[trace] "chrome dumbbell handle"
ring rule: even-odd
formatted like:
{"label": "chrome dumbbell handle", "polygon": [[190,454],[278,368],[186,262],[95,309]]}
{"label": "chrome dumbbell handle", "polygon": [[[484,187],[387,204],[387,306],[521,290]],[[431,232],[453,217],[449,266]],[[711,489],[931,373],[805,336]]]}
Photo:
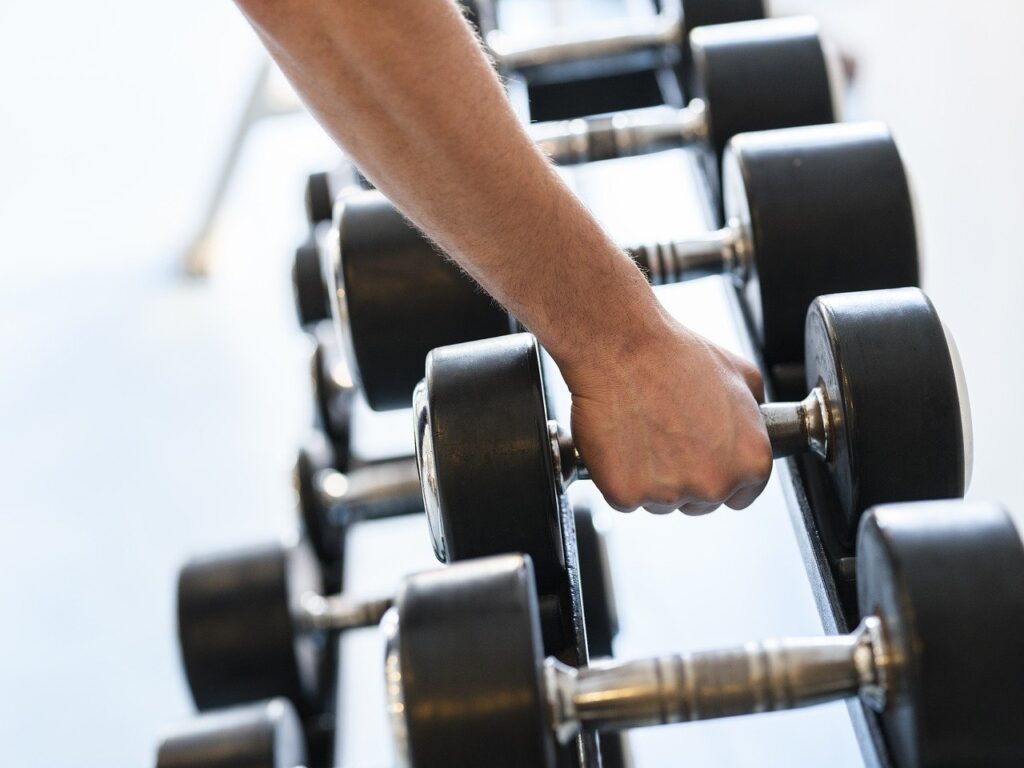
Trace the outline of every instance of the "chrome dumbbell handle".
{"label": "chrome dumbbell handle", "polygon": [[362,600],[353,599],[343,594],[326,596],[311,592],[303,594],[300,598],[295,617],[299,626],[308,631],[334,632],[374,626],[380,623],[383,616],[393,604],[393,600],[389,598]]}
{"label": "chrome dumbbell handle", "polygon": [[[782,402],[762,404],[760,409],[772,448],[773,457],[780,458],[810,451],[824,460],[829,458],[832,441],[830,437],[832,420],[827,399],[821,387],[814,387],[804,399],[798,402]],[[553,463],[563,491],[575,480],[589,479],[590,475],[569,434],[555,420],[547,422]]]}
{"label": "chrome dumbbell handle", "polygon": [[410,457],[361,466],[344,474],[333,469],[320,470],[315,477],[315,483],[323,505],[334,522],[343,525],[361,520],[376,519],[414,513],[422,509],[422,498],[415,458]]}
{"label": "chrome dumbbell handle", "polygon": [[705,139],[708,131],[705,103],[699,99],[695,99],[685,108],[661,106],[618,112],[613,114],[531,124],[528,128],[529,133],[542,151],[558,164],[581,163],[635,155],[654,150],[688,145]]}
{"label": "chrome dumbbell handle", "polygon": [[647,275],[653,285],[669,284],[714,274],[733,273],[741,281],[745,280],[747,264],[751,256],[751,248],[741,226],[735,222],[729,222],[722,228],[710,231],[702,236],[683,240],[655,241],[633,245],[625,249],[627,253]]}
{"label": "chrome dumbbell handle", "polygon": [[578,669],[549,658],[545,663],[546,687],[552,728],[562,742],[566,742],[583,729],[610,730],[709,719],[796,708],[859,695],[875,709],[884,709],[889,660],[879,619],[870,616],[850,635],[772,640],[749,643],[736,649],[706,651],[615,663]]}
{"label": "chrome dumbbell handle", "polygon": [[665,47],[681,41],[683,36],[682,22],[678,14],[662,13],[653,17],[623,19],[582,29],[560,30],[547,37],[516,38],[498,30],[490,31],[485,38],[490,53],[499,69],[506,71],[542,66],[576,60],[624,55],[644,50]]}

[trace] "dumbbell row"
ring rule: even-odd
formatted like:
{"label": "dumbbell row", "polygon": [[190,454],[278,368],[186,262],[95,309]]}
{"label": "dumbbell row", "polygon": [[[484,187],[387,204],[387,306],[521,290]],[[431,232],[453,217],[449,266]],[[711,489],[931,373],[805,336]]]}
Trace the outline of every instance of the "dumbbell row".
{"label": "dumbbell row", "polygon": [[[719,273],[731,274],[748,296],[762,353],[768,366],[800,362],[803,351],[804,314],[812,299],[820,294],[916,285],[919,279],[916,225],[910,189],[900,155],[889,131],[878,123],[791,128],[734,137],[724,159],[725,226],[695,239],[627,246],[627,250],[655,284]],[[337,227],[325,259],[330,297],[354,375],[373,409],[408,408],[410,393],[421,375],[422,360],[431,349],[463,341],[493,337],[510,331],[510,319],[463,273],[443,257],[378,193],[364,193],[339,201]]]}
{"label": "dumbbell row", "polygon": [[[493,556],[406,578],[382,623],[387,642],[384,668],[394,741],[405,766],[555,766],[554,748],[582,731],[609,731],[788,709],[855,697],[877,713],[898,767],[1013,765],[1024,759],[1024,688],[1008,683],[1024,675],[1024,659],[1015,649],[1024,625],[1024,603],[1018,586],[1024,578],[1024,548],[1010,517],[999,506],[958,502],[921,502],[872,508],[860,523],[857,568],[861,625],[846,635],[758,641],[737,647],[573,668],[541,654],[539,612],[531,560],[519,555]],[[288,703],[279,700],[206,716],[164,738],[159,749],[158,768],[234,768],[239,762],[210,763],[211,755],[263,755],[267,765],[297,767],[304,757],[298,720]],[[480,700],[506,702],[501,709],[473,707]]]}
{"label": "dumbbell row", "polygon": [[[542,151],[559,164],[580,163],[633,155],[695,144],[705,144],[719,157],[731,136],[744,132],[834,122],[841,113],[838,103],[840,78],[828,45],[823,42],[816,21],[808,16],[705,26],[693,33],[692,46],[696,54],[693,78],[701,95],[682,108],[663,105],[571,119],[528,124],[527,129]],[[367,181],[348,163],[336,172],[311,174],[305,188],[305,206],[311,227],[331,219],[333,201],[347,190],[370,188]],[[314,232],[297,254],[296,264],[317,245]],[[304,272],[296,272],[296,282],[313,272],[308,266]]]}
{"label": "dumbbell row", "polygon": [[[622,157],[704,143],[719,157],[730,138],[738,133],[834,122],[839,116],[837,77],[815,21],[807,16],[704,27],[694,33],[694,48],[699,52],[696,77],[701,93],[683,108],[663,105],[565,120],[533,123],[526,128],[543,152],[560,164],[573,164]],[[348,164],[341,172],[311,174],[304,192],[307,216],[312,227],[331,219],[334,200],[348,191],[369,187]],[[316,245],[312,236],[301,247],[296,263]],[[312,274],[311,267],[302,274]]]}
{"label": "dumbbell row", "polygon": [[[396,748],[408,766],[554,766],[553,747],[582,731],[604,731],[773,711],[856,697],[879,714],[897,765],[903,768],[926,766],[1018,765],[1024,758],[1024,688],[1004,683],[1024,675],[1024,663],[1014,644],[1024,629],[1024,602],[1018,587],[1024,577],[1024,555],[1019,534],[1002,508],[950,502],[889,506],[871,510],[860,523],[857,568],[861,625],[848,635],[761,641],[736,648],[570,668],[539,653],[532,566],[528,557],[506,555],[468,562],[435,573],[409,577],[383,623],[389,640],[386,671]],[[499,715],[470,705],[482,700],[508,702]]]}
{"label": "dumbbell row", "polygon": [[[971,456],[969,405],[956,350],[932,304],[918,288],[820,296],[807,311],[806,380],[810,394],[801,403],[769,404],[763,410],[776,455],[812,451],[823,463],[839,503],[839,519],[829,521],[850,549],[862,513],[874,504],[962,496],[969,480]],[[545,584],[558,573],[561,556],[551,524],[560,495],[580,470],[572,441],[549,420],[536,341],[527,333],[438,348],[428,355],[425,378],[415,393],[416,446],[425,506],[435,552],[443,562],[519,550],[532,556],[539,583]]]}
{"label": "dumbbell row", "polygon": [[685,107],[658,106],[602,115],[529,125],[528,130],[541,149],[557,163],[564,164],[601,160],[696,144],[705,145],[719,158],[733,135],[754,131],[830,123],[840,118],[838,76],[815,20],[806,16],[703,27],[695,31],[690,39],[695,58],[693,73],[698,95]]}
{"label": "dumbbell row", "polygon": [[[376,625],[391,603],[389,598],[362,599],[345,593],[326,594],[321,566],[307,541],[288,546],[267,545],[193,559],[182,568],[178,582],[178,631],[186,675],[197,706],[202,710],[284,695],[307,715],[321,708],[329,692],[331,670],[326,664],[331,646],[330,635]],[[575,516],[579,545],[580,575],[588,636],[592,636],[596,655],[610,655],[617,622],[604,542],[588,511],[580,509]],[[548,594],[539,595],[557,625],[559,606]]]}

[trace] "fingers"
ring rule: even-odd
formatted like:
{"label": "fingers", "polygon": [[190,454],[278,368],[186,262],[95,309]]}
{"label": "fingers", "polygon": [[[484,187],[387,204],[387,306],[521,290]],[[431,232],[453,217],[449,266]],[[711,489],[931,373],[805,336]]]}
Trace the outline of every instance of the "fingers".
{"label": "fingers", "polygon": [[763,481],[758,484],[744,488],[736,493],[725,502],[725,505],[734,510],[740,510],[748,507],[762,494],[770,478],[766,477]]}
{"label": "fingers", "polygon": [[716,503],[708,502],[687,502],[678,507],[679,511],[688,516],[702,516],[708,514],[717,510],[721,505]]}
{"label": "fingers", "polygon": [[763,377],[758,367],[747,360],[727,350],[722,350],[734,369],[739,373],[747,387],[755,399],[759,404],[764,402],[764,386]]}

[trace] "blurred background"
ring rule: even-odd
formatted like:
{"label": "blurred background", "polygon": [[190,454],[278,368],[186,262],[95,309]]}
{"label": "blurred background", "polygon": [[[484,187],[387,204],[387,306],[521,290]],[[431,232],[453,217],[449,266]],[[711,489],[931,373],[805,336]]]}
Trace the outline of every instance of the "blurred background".
{"label": "blurred background", "polygon": [[[256,39],[232,3],[188,0],[165,4],[104,0],[88,2],[0,3],[0,573],[0,737],[7,765],[149,765],[158,729],[192,711],[179,667],[174,625],[174,581],[179,563],[190,554],[286,534],[295,527],[290,467],[309,420],[308,345],[294,319],[289,278],[290,258],[305,229],[300,199],[306,173],[332,166],[339,154],[309,118],[302,114],[263,120],[246,141],[217,229],[216,263],[210,278],[192,279],[182,271],[183,253],[201,221],[226,144],[263,57]],[[1010,0],[771,0],[774,15],[809,12],[859,65],[848,118],[880,118],[891,123],[916,187],[924,246],[924,284],[959,343],[974,409],[975,453],[971,498],[1003,500],[1024,521],[1024,490],[1017,479],[1018,440],[1024,421],[1014,383],[1022,380],[1024,260],[1018,224],[1024,202],[1024,154],[1018,145],[1024,105],[1016,80],[1024,71],[1018,32],[1024,22],[1024,5]]]}

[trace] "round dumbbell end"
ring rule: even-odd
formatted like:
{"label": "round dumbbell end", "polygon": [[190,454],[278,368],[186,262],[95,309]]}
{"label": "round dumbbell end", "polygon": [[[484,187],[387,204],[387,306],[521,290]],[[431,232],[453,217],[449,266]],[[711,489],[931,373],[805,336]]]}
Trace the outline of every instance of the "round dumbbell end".
{"label": "round dumbbell end", "polygon": [[314,226],[321,222],[329,222],[332,218],[334,199],[331,182],[330,174],[325,172],[318,172],[308,176],[305,191],[305,207],[309,223]]}
{"label": "round dumbbell end", "polygon": [[399,743],[406,746],[411,767],[428,766],[518,768],[525,765],[554,768],[554,744],[546,723],[543,689],[543,660],[536,590],[528,557],[504,555],[462,563],[406,579],[396,599],[398,627],[391,646],[398,649],[399,666],[388,666],[389,685],[401,689],[402,712],[399,716]]}
{"label": "round dumbbell end", "polygon": [[348,197],[338,211],[338,242],[337,287],[338,315],[349,342],[355,370],[370,406],[377,411],[410,407],[413,388],[422,377],[424,359],[431,348],[508,333],[509,317],[454,264],[443,256],[380,193],[366,192]]}
{"label": "round dumbbell end", "polygon": [[804,323],[807,308],[816,295],[912,286],[919,280],[916,229],[912,199],[902,161],[888,128],[878,123],[826,125],[744,134],[733,139],[723,162],[723,188],[726,216],[742,234],[747,247],[745,294],[768,365],[802,363]]}
{"label": "round dumbbell end", "polygon": [[964,449],[960,400],[955,372],[943,325],[930,300],[918,288],[826,295],[815,300],[806,316],[806,376],[808,387],[820,387],[828,404],[831,425],[828,467],[843,516],[832,524],[843,540],[851,546],[861,514],[870,507],[880,503],[961,497],[964,491]]}
{"label": "round dumbbell end", "polygon": [[178,631],[186,675],[198,708],[210,709],[246,701],[286,696],[303,711],[316,705],[322,660],[321,638],[300,631],[293,619],[303,594],[322,591],[319,569],[311,548],[306,543],[290,547],[278,545],[256,547],[229,554],[193,559],[181,571],[178,582]]}
{"label": "round dumbbell end", "polygon": [[292,280],[296,309],[300,325],[308,326],[330,317],[329,301],[322,273],[320,248],[316,235],[312,233],[296,250],[292,271]]}
{"label": "round dumbbell end", "polygon": [[716,156],[720,156],[730,138],[741,133],[790,127],[831,123],[836,119],[827,62],[817,22],[810,16],[763,20],[701,28],[694,31],[691,37],[696,94],[705,104],[708,141]]}
{"label": "round dumbbell end", "polygon": [[295,768],[304,764],[306,760],[303,731],[299,718],[290,703],[284,699],[272,700],[208,713],[194,718],[168,732],[161,740],[157,755],[156,768]]}
{"label": "round dumbbell end", "polygon": [[1024,688],[1015,682],[1024,679],[1024,656],[1020,652],[1020,639],[1024,634],[1024,546],[1007,513],[996,505],[946,501],[881,506],[865,516],[860,528],[857,552],[858,594],[862,613],[880,617],[888,650],[888,703],[881,719],[897,764],[907,766],[954,765],[1024,765]]}
{"label": "round dumbbell end", "polygon": [[697,28],[761,19],[767,15],[763,0],[681,0],[682,23],[679,68],[682,81],[687,84],[687,92],[691,93],[696,89],[691,44],[691,35]]}
{"label": "round dumbbell end", "polygon": [[421,478],[425,491],[425,502],[435,508],[429,516],[436,549],[448,562],[512,551],[532,556],[539,586],[544,593],[553,593],[562,579],[565,562],[560,533],[559,482],[555,472],[536,340],[530,334],[518,334],[434,349],[427,358],[425,388],[419,395],[417,428]]}

